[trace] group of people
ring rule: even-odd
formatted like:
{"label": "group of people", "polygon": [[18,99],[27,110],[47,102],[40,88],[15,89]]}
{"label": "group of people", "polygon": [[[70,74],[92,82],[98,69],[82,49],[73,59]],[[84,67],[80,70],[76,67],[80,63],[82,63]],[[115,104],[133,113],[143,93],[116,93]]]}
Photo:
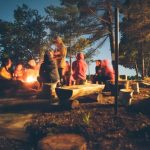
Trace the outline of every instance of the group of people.
{"label": "group of people", "polygon": [[66,59],[67,49],[62,40],[60,37],[56,37],[54,40],[55,43],[57,48],[55,51],[49,50],[45,52],[44,56],[44,60],[40,67],[39,74],[39,79],[38,79],[40,83],[55,83],[57,82],[59,87],[65,84],[68,85],[70,85],[74,83],[79,84],[83,84],[86,80],[87,65],[85,61],[84,60],[84,54],[82,53],[78,53],[76,57],[76,59],[71,66],[67,60],[66,62]]}
{"label": "group of people", "polygon": [[[2,61],[0,69],[0,77],[1,81],[3,80],[7,86],[8,87],[10,87],[10,85],[14,85],[14,83],[24,83],[28,82],[30,76],[30,79],[32,76],[32,81],[35,81],[39,83],[39,88],[40,86],[41,88],[44,83],[56,83],[58,87],[59,86],[66,85],[70,85],[74,83],[78,84],[82,84],[84,83],[86,79],[87,65],[85,61],[84,60],[84,54],[82,53],[78,53],[76,57],[76,60],[70,65],[68,61],[66,61],[67,49],[62,39],[59,36],[55,37],[53,41],[56,46],[56,50],[47,50],[44,55],[43,62],[37,65],[34,59],[29,60],[25,68],[21,63],[17,64],[13,70],[11,69],[12,67],[12,60],[9,58],[3,58]],[[8,84],[6,84],[7,81]]]}
{"label": "group of people", "polygon": [[[13,70],[11,69],[12,65],[12,60],[9,58],[3,58],[2,60],[2,64],[0,70],[0,79],[13,80],[21,81],[24,82],[28,82],[28,78],[29,74],[31,76],[29,77],[36,78],[37,75],[38,77],[38,66],[35,61],[34,59],[29,60],[27,65],[28,66],[24,67],[23,66],[21,63],[17,64]],[[36,81],[36,79],[32,79],[35,81]]]}
{"label": "group of people", "polygon": [[[57,86],[77,84],[84,84],[86,80],[87,67],[87,63],[84,59],[84,54],[82,53],[77,53],[76,58],[76,60],[70,65],[68,61],[66,61],[67,49],[61,37],[57,36],[58,37],[55,37],[53,41],[56,46],[56,50],[48,50],[45,52],[43,62],[38,65],[36,64],[35,60],[29,60],[28,65],[25,69],[22,64],[17,64],[13,72],[10,72],[9,68],[10,69],[12,65],[12,62],[10,58],[5,58],[2,60],[2,64],[0,70],[0,79],[5,79],[9,81],[15,80],[23,82],[28,82],[28,76],[32,77],[33,80],[38,82],[40,88],[45,83],[56,83]],[[109,65],[109,61],[107,60],[96,60],[95,74],[92,80],[93,83],[106,83],[106,81],[110,80],[114,80],[114,72],[113,68]]]}
{"label": "group of people", "polygon": [[[2,62],[0,69],[0,91],[1,91],[0,95],[3,95],[6,91],[10,91],[8,92],[15,94],[15,91],[19,89],[22,90],[29,90],[31,89],[36,90],[40,87],[39,86],[38,82],[36,82],[36,77],[38,76],[38,72],[39,68],[34,59],[29,60],[25,68],[21,63],[20,63],[14,66],[16,67],[12,67],[13,65],[13,63],[11,59],[9,58],[4,58],[3,57]],[[31,85],[23,84],[29,82],[29,77],[32,78],[32,81],[37,83],[34,83],[34,87]]]}

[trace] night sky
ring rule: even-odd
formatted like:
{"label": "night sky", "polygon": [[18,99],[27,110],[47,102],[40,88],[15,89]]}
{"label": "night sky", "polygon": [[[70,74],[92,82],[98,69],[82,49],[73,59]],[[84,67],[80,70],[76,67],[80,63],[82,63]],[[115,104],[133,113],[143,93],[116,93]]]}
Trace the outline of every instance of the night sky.
{"label": "night sky", "polygon": [[59,0],[0,0],[0,19],[8,21],[12,21],[13,19],[13,12],[15,8],[16,10],[17,6],[22,6],[22,4],[26,4],[29,7],[35,9],[37,9],[41,15],[44,15],[44,8],[50,5],[50,4],[57,5],[59,4]]}

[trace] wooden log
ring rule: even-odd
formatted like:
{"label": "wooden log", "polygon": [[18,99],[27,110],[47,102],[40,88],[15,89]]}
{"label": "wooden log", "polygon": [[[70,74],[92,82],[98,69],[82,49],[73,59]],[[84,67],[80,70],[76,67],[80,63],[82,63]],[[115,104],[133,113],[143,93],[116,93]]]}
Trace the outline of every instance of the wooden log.
{"label": "wooden log", "polygon": [[59,99],[62,100],[74,100],[80,98],[78,97],[86,96],[96,93],[100,93],[104,88],[105,85],[95,84],[88,84],[86,85],[79,85],[65,86],[60,88],[56,88],[56,93]]}
{"label": "wooden log", "polygon": [[121,89],[119,93],[119,99],[121,103],[122,104],[126,106],[130,105],[132,100],[133,92],[133,90],[129,89]]}
{"label": "wooden log", "polygon": [[57,135],[49,136],[48,136],[41,140],[38,144],[38,150],[86,150],[87,148],[85,139],[79,135],[75,134],[55,134]]}

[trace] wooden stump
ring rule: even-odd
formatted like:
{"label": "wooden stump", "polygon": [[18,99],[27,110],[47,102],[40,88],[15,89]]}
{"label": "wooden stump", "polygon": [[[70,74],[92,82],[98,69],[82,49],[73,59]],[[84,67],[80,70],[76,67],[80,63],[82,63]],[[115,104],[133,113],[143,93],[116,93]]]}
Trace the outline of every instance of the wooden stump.
{"label": "wooden stump", "polygon": [[86,142],[84,138],[79,135],[75,134],[56,134],[58,135],[48,136],[44,138],[40,141],[39,140],[38,146],[38,150],[84,150],[88,149],[86,147]]}
{"label": "wooden stump", "polygon": [[134,89],[134,94],[139,94],[140,90],[139,92],[139,83],[133,83],[132,86],[133,91]]}
{"label": "wooden stump", "polygon": [[133,90],[127,89],[121,89],[119,93],[119,99],[121,103],[122,104],[126,106],[131,104],[133,92]]}

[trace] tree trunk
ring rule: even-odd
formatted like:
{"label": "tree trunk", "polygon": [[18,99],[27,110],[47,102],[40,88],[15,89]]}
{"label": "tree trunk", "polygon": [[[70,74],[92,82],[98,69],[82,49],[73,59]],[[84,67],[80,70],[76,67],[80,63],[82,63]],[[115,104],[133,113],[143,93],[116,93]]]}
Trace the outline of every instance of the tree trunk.
{"label": "tree trunk", "polygon": [[142,51],[141,59],[142,63],[142,79],[144,79],[145,75],[145,70],[144,59],[143,48]]}
{"label": "tree trunk", "polygon": [[108,4],[107,2],[108,12],[107,11],[108,15],[106,16],[108,16],[108,20],[109,24],[108,25],[108,29],[110,33],[109,32],[110,46],[111,50],[112,62],[113,67],[115,70],[115,38],[113,26],[113,16],[112,9],[109,2]]}
{"label": "tree trunk", "polygon": [[137,81],[139,77],[138,71],[138,67],[136,62],[135,61],[135,65],[136,77]]}

